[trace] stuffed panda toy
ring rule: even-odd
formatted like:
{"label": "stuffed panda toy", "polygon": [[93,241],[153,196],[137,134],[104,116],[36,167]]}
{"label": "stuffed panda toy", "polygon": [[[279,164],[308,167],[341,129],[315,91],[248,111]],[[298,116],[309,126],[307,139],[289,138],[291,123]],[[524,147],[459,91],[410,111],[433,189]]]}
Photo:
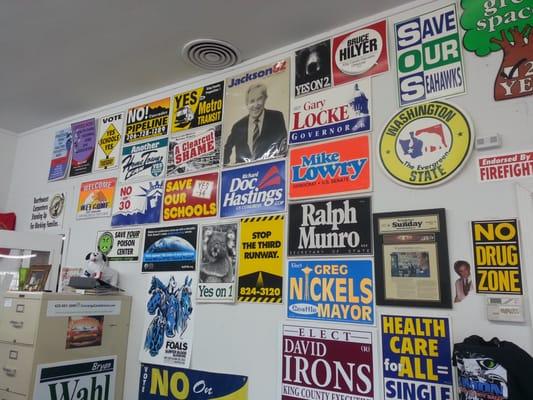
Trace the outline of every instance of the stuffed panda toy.
{"label": "stuffed panda toy", "polygon": [[87,261],[85,269],[83,275],[87,277],[93,277],[101,280],[111,285],[116,287],[118,284],[118,272],[115,270],[107,266],[107,257],[103,253],[99,252],[91,252],[86,255],[85,260]]}

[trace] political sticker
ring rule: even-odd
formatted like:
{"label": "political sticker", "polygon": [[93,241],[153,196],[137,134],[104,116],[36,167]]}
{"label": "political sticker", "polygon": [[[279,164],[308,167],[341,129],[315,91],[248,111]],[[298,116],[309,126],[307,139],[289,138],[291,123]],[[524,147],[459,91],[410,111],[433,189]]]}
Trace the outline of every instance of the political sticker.
{"label": "political sticker", "polygon": [[241,233],[239,261],[239,302],[247,302],[282,303],[283,275],[284,215],[273,215],[260,217],[242,218],[241,223]]}
{"label": "political sticker", "polygon": [[139,259],[140,244],[142,239],[142,229],[118,229],[116,230],[111,230],[99,231],[97,234],[96,245],[96,249],[106,256],[108,262],[115,262],[119,261],[123,262],[132,261],[138,261]]}
{"label": "political sticker", "polygon": [[521,179],[533,176],[533,151],[525,151],[521,152],[483,156],[477,158],[477,164],[478,180],[481,182],[494,182]]}
{"label": "political sticker", "polygon": [[108,178],[81,183],[80,188],[80,192],[78,202],[76,219],[82,219],[104,217],[110,216],[112,209],[116,183],[116,178]]}
{"label": "political sticker", "polygon": [[295,144],[333,138],[354,133],[368,132],[372,129],[371,106],[371,84],[369,79],[359,81],[352,85],[346,85],[294,100],[292,110],[291,130],[289,134],[289,144]]}
{"label": "political sticker", "polygon": [[173,98],[172,125],[171,132],[179,132],[190,129],[219,122],[222,120],[224,81],[219,82],[177,94]]}
{"label": "political sticker", "polygon": [[205,174],[181,178],[167,180],[165,183],[165,189],[163,201],[163,221],[170,221],[217,216],[218,171],[213,173]]}
{"label": "political sticker", "polygon": [[456,8],[455,4],[451,4],[445,7],[396,23],[394,28],[396,52],[399,98],[400,107],[414,104],[462,94],[466,91],[464,67],[459,33]]}
{"label": "political sticker", "polygon": [[523,295],[523,290],[518,229],[517,219],[476,221],[471,222],[472,229],[474,262],[476,278],[476,293],[494,294]]}
{"label": "political sticker", "polygon": [[142,224],[155,223],[159,222],[162,204],[163,188],[163,180],[156,180],[132,184],[127,184],[120,186],[114,204],[111,223],[111,226],[135,225]]}
{"label": "political sticker", "polygon": [[139,400],[166,400],[170,398],[178,399],[199,400],[221,399],[232,400],[248,400],[248,377],[239,375],[234,375],[208,372],[189,369],[175,368],[165,366],[145,364],[143,363],[141,367],[139,383]]}
{"label": "political sticker", "polygon": [[344,329],[327,327],[304,325],[282,324],[281,399],[286,400],[342,399],[349,400],[371,400],[375,398],[374,352],[372,333],[348,328]]}
{"label": "political sticker", "polygon": [[151,141],[147,141],[129,146],[123,146],[122,151],[120,173],[120,182],[129,182],[149,179],[160,178],[164,175],[167,156],[168,142],[168,138],[162,138]]}
{"label": "political sticker", "polygon": [[288,256],[313,256],[372,255],[372,239],[371,200],[369,196],[359,198],[353,198],[295,203],[289,204],[288,225],[290,227],[288,241]]}
{"label": "political sticker", "polygon": [[90,173],[92,170],[95,151],[96,137],[96,120],[93,118],[71,124],[72,136],[72,141],[73,145],[72,150],[72,156],[69,176],[72,177]]}
{"label": "political sticker", "polygon": [[145,230],[144,252],[142,268],[142,272],[183,271],[191,271],[195,270],[196,261],[197,231],[197,225],[184,225],[180,226],[175,226],[159,228],[150,228]]}
{"label": "political sticker", "polygon": [[332,86],[331,62],[331,44],[329,39],[295,51],[295,89],[294,96],[298,97],[328,88]]}
{"label": "political sticker", "polygon": [[379,152],[381,164],[388,176],[397,183],[414,188],[422,188],[438,185],[453,177],[463,166],[470,155],[474,139],[474,131],[466,115],[458,108],[448,103],[440,102],[432,102],[424,104],[412,106],[403,109],[391,118],[385,127],[381,136],[379,146]]}
{"label": "political sticker", "polygon": [[370,139],[368,133],[348,138],[329,141],[310,145],[294,147],[290,149],[289,158],[289,169],[290,173],[289,188],[289,199],[298,199],[329,196],[346,193],[365,192],[372,190],[372,180],[370,156]]}
{"label": "political sticker", "polygon": [[155,101],[128,109],[126,120],[126,130],[124,139],[124,143],[127,144],[166,135],[168,131],[168,123],[170,104],[170,98],[166,98]]}
{"label": "political sticker", "polygon": [[199,171],[212,168],[218,168],[220,164],[221,129],[221,125],[217,125],[207,129],[201,129],[185,134],[175,134],[171,136],[168,149],[167,177],[171,177]]}
{"label": "political sticker", "polygon": [[386,72],[389,70],[388,59],[387,40],[387,25],[386,20],[378,22],[338,36],[333,39],[332,57],[334,84],[339,85],[355,80]]}
{"label": "political sticker", "polygon": [[54,181],[66,178],[70,167],[72,152],[72,132],[71,128],[65,128],[55,133],[51,160],[48,177],[48,181]]}
{"label": "political sticker", "polygon": [[502,52],[502,62],[495,76],[494,89],[494,100],[499,101],[533,95],[533,46],[531,21],[533,6],[531,0],[493,1],[463,0],[461,4],[463,11],[461,18],[461,25],[466,32],[463,38],[463,44],[466,50],[474,53],[481,58],[495,52]]}
{"label": "political sticker", "polygon": [[221,179],[220,217],[231,217],[251,215],[285,211],[285,160],[275,162],[227,170],[222,171]]}
{"label": "political sticker", "polygon": [[327,259],[325,260],[290,260],[288,266],[288,296],[287,300],[288,318],[316,320],[335,322],[354,323],[369,325],[375,325],[374,306],[374,295],[373,262],[368,259],[355,259],[349,260]]}
{"label": "political sticker", "polygon": [[450,322],[448,318],[389,315],[381,315],[383,371],[384,381],[384,400],[390,400],[414,398],[433,400],[453,399],[453,372],[451,362],[451,342]]}
{"label": "political sticker", "polygon": [[33,196],[32,201],[32,208],[30,217],[29,230],[40,230],[45,231],[50,229],[61,228],[62,226],[65,213],[66,192],[57,192],[49,194]]}
{"label": "political sticker", "polygon": [[94,171],[99,171],[113,169],[118,166],[120,154],[120,147],[122,140],[124,121],[124,113],[117,113],[100,118],[99,123],[96,151]]}

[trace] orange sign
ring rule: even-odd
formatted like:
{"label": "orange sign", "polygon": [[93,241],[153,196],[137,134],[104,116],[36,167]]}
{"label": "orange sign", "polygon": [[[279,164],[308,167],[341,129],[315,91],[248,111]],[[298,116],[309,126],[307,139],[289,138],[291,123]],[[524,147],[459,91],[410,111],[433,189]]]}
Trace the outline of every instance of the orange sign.
{"label": "orange sign", "polygon": [[77,219],[81,219],[103,217],[107,217],[111,215],[113,201],[116,183],[116,178],[109,178],[81,183],[77,209]]}

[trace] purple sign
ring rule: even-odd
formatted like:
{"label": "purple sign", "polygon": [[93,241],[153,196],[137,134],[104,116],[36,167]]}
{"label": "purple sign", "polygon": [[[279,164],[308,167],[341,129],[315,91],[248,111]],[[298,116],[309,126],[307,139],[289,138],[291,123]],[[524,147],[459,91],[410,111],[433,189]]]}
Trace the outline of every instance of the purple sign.
{"label": "purple sign", "polygon": [[96,140],[96,120],[93,118],[90,119],[71,124],[72,130],[73,144],[72,163],[71,161],[70,175],[71,177],[86,174],[92,171]]}

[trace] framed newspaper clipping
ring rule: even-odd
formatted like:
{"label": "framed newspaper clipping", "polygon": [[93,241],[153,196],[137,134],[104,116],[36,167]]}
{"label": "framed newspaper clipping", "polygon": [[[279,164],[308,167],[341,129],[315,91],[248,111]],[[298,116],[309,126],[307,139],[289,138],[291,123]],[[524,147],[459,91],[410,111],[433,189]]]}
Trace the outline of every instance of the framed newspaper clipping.
{"label": "framed newspaper clipping", "polygon": [[445,213],[445,209],[428,209],[374,214],[373,220],[374,226],[376,289],[376,301],[378,305],[408,306],[421,307],[452,308],[452,304],[450,284],[450,272],[447,241]]}

